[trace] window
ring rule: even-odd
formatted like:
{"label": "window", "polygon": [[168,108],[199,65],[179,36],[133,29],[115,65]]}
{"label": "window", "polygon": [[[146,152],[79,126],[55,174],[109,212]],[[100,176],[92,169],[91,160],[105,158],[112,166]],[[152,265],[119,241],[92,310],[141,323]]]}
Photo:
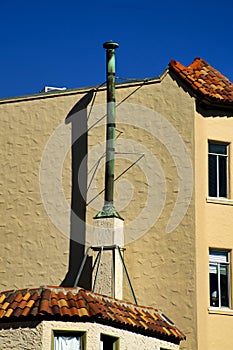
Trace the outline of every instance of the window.
{"label": "window", "polygon": [[229,279],[229,251],[210,250],[209,255],[209,272],[210,294],[210,306],[217,307],[229,307],[229,284],[230,286]]}
{"label": "window", "polygon": [[83,333],[71,332],[56,332],[54,335],[54,350],[83,350],[84,348],[84,340]]}
{"label": "window", "polygon": [[209,197],[222,197],[227,198],[228,196],[228,144],[209,142],[208,145],[208,163],[209,185]]}
{"label": "window", "polygon": [[100,346],[100,350],[118,350],[119,348],[119,339],[113,336],[102,334],[101,333]]}

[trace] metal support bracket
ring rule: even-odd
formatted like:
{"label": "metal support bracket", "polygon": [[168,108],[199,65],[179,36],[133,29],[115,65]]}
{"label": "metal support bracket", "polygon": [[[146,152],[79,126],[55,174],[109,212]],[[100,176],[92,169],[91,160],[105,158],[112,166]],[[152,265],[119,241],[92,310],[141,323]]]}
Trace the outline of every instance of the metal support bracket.
{"label": "metal support bracket", "polygon": [[[125,249],[117,245],[113,245],[111,246],[92,246],[88,247],[79,270],[76,278],[74,283],[74,287],[77,287],[82,273],[88,256],[90,250],[97,252],[98,252],[97,257],[96,255],[95,261],[93,265],[92,271],[92,273],[96,266],[96,272],[92,289],[91,291],[95,293],[95,289],[99,271],[99,268],[101,263],[101,259],[104,252],[105,251],[112,251],[113,260],[113,264],[114,264],[115,258],[115,252],[117,251],[119,255],[121,263],[123,267],[132,296],[135,304],[137,304],[137,302],[135,294],[129,276],[122,254],[122,250]],[[114,270],[114,265],[113,267],[113,272]]]}

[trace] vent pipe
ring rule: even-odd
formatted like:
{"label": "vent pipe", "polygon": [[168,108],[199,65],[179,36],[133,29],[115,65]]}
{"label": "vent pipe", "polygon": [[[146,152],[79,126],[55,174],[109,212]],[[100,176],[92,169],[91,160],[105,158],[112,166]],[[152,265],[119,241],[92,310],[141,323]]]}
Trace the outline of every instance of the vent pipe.
{"label": "vent pipe", "polygon": [[110,41],[103,44],[103,48],[106,49],[106,67],[107,95],[107,111],[106,134],[106,152],[105,175],[105,188],[104,205],[102,210],[96,216],[96,218],[111,217],[116,217],[121,218],[119,214],[116,210],[114,206],[114,174],[115,152],[116,125],[116,118],[115,95],[115,49],[119,47],[118,43]]}
{"label": "vent pipe", "polygon": [[94,220],[93,235],[91,241],[92,245],[88,247],[84,258],[75,282],[75,286],[77,286],[90,250],[92,252],[92,291],[102,294],[111,296],[123,300],[123,274],[125,273],[135,303],[137,303],[136,299],[123,258],[124,242],[124,221],[117,212],[114,206],[114,172],[115,150],[116,126],[115,95],[115,50],[120,45],[111,41],[103,44],[103,46],[106,50],[107,78],[107,111],[106,134],[106,152],[105,175],[105,190],[104,205],[101,211],[95,216]]}

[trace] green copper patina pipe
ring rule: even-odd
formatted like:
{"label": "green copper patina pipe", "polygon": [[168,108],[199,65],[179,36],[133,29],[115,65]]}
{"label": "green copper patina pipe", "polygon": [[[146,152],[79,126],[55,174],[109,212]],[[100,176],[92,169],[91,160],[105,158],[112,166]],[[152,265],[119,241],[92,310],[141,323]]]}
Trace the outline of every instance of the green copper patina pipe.
{"label": "green copper patina pipe", "polygon": [[119,47],[118,43],[110,41],[103,44],[103,46],[106,50],[106,60],[107,82],[107,112],[106,135],[106,152],[105,175],[105,199],[104,206],[101,212],[98,213],[96,217],[121,217],[116,211],[114,205],[114,174],[115,152],[116,123],[115,98],[115,49]]}
{"label": "green copper patina pipe", "polygon": [[115,146],[116,120],[115,103],[115,49],[118,48],[118,43],[108,42],[103,44],[103,46],[106,50],[106,60],[107,68],[106,66],[107,76],[107,113],[106,136],[106,153],[105,176],[105,204],[111,206],[113,205],[114,195],[114,180]]}

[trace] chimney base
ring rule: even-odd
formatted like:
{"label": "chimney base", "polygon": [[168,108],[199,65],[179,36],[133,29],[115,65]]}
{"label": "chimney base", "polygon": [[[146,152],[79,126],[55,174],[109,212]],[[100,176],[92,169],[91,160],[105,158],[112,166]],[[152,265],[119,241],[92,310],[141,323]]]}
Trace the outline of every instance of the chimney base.
{"label": "chimney base", "polygon": [[112,218],[99,218],[94,219],[94,228],[92,244],[93,247],[98,247],[101,249],[94,251],[94,257],[93,261],[97,261],[94,267],[93,275],[95,278],[93,281],[93,289],[98,293],[114,297],[114,298],[123,299],[123,267],[121,259],[119,255],[118,248],[123,249],[124,241],[124,232],[123,228],[124,224],[124,220],[114,217]]}

